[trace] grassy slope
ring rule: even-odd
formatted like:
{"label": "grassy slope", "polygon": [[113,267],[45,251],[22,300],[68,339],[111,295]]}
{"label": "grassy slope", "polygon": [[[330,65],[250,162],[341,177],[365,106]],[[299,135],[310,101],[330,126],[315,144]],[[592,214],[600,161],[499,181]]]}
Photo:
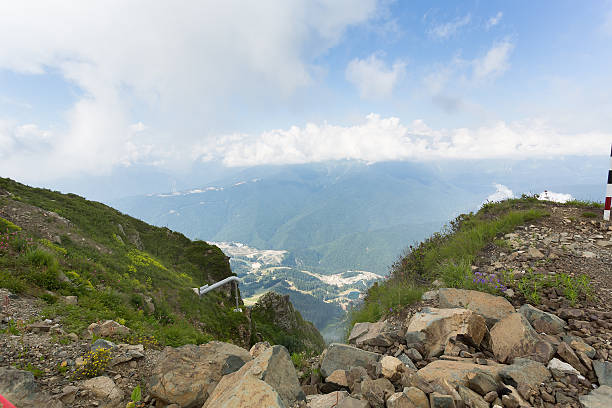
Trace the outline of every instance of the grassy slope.
{"label": "grassy slope", "polygon": [[[244,314],[233,312],[233,296],[222,290],[214,291],[200,300],[190,288],[220,280],[233,274],[226,257],[219,248],[200,241],[191,241],[183,235],[164,228],[154,227],[100,203],[88,201],[75,195],[28,187],[8,179],[0,178],[0,189],[11,192],[12,196],[0,198],[0,211],[9,207],[23,207],[26,219],[39,210],[29,205],[54,212],[69,220],[73,226],[60,235],[60,243],[52,243],[42,236],[40,225],[24,223],[22,231],[18,231],[0,218],[6,248],[0,248],[0,286],[41,297],[48,302],[45,312],[48,317],[61,316],[66,330],[81,332],[92,322],[103,319],[113,319],[124,323],[139,335],[154,335],[161,344],[176,345],[205,342],[213,338],[240,343],[239,334],[249,322]],[[60,300],[59,296],[78,296],[78,305],[70,305]],[[145,299],[151,297],[156,310],[152,312],[146,307]],[[86,237],[85,241],[76,237]]]}
{"label": "grassy slope", "polygon": [[[375,321],[394,310],[417,301],[433,280],[440,279],[445,286],[501,293],[495,284],[474,282],[474,275],[471,269],[471,264],[478,252],[498,236],[511,232],[517,226],[547,215],[545,210],[546,204],[533,197],[524,197],[485,205],[475,214],[464,214],[452,221],[445,231],[435,234],[415,247],[409,247],[393,265],[388,279],[380,284],[376,284],[369,289],[363,304],[351,312],[349,328],[356,322]],[[573,201],[566,205],[584,207],[598,207],[602,204]]]}

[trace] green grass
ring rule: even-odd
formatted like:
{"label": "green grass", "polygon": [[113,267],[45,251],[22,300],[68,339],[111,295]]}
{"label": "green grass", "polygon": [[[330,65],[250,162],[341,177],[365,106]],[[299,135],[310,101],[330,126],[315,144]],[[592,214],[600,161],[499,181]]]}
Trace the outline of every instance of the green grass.
{"label": "green grass", "polygon": [[429,238],[418,245],[409,247],[391,267],[390,278],[386,281],[371,287],[368,291],[363,303],[350,312],[349,328],[357,322],[375,322],[395,308],[410,304],[419,300],[424,289],[435,279],[441,279],[447,287],[471,289],[499,293],[504,284],[494,276],[475,275],[471,268],[472,263],[477,255],[485,246],[494,242],[499,246],[509,247],[508,242],[497,238],[512,231],[518,226],[547,215],[544,209],[545,205],[533,196],[526,196],[519,199],[512,199],[497,203],[486,203],[477,214],[465,214],[452,221],[443,232],[434,234]]}
{"label": "green grass", "polygon": [[359,322],[375,322],[385,315],[404,306],[411,304],[421,299],[424,289],[413,284],[398,280],[388,280],[381,283],[375,283],[368,291],[364,302],[360,307],[352,309],[349,316],[350,327]]}
{"label": "green grass", "polygon": [[9,233],[12,232],[21,231],[21,228],[10,221],[0,217],[0,232],[5,232]]}
{"label": "green grass", "polygon": [[588,211],[582,213],[582,216],[586,218],[597,218],[599,217],[596,213]]}
{"label": "green grass", "polygon": [[525,298],[530,303],[536,305],[540,304],[545,289],[551,288],[555,288],[559,289],[564,297],[569,300],[572,305],[575,305],[579,299],[591,299],[593,292],[589,276],[585,275],[572,276],[566,273],[562,273],[555,275],[546,275],[535,272],[530,268],[518,281],[516,285],[518,290]]}
{"label": "green grass", "polygon": [[[122,322],[132,330],[134,338],[153,338],[161,345],[201,344],[213,339],[237,343],[250,322],[245,313],[234,313],[234,297],[219,289],[199,298],[190,288],[212,283],[233,275],[227,258],[219,248],[202,241],[192,241],[183,235],[165,228],[152,226],[100,203],[89,201],[73,194],[65,194],[45,189],[32,188],[8,179],[0,178],[0,189],[13,193],[12,198],[0,199],[0,208],[9,205],[16,207],[30,205],[56,213],[70,221],[70,229],[53,215],[45,217],[45,228],[56,229],[61,242],[51,242],[35,226],[15,225],[0,218],[0,285],[16,293],[24,293],[44,299],[47,304],[43,310],[44,317],[60,318],[66,332],[83,333],[90,323],[100,320],[111,319]],[[61,296],[77,296],[78,304],[70,305],[61,300]],[[155,310],[152,314],[144,304],[145,296],[153,299]],[[267,327],[270,333],[279,333],[279,327]],[[10,228],[12,232],[2,232],[2,227]],[[263,338],[274,344],[274,338]],[[26,207],[21,211],[32,211]]]}

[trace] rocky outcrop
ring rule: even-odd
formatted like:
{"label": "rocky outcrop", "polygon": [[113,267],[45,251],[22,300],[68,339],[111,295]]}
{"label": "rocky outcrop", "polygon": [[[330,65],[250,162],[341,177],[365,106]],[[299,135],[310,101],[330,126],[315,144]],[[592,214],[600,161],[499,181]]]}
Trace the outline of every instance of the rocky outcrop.
{"label": "rocky outcrop", "polygon": [[177,404],[184,408],[199,407],[205,402],[223,376],[235,372],[252,359],[251,355],[244,349],[227,343],[217,342],[211,342],[200,346],[188,345],[177,348],[167,347],[162,353],[155,367],[153,367],[149,381],[149,387],[152,396],[168,404]]}
{"label": "rocky outcrop", "polygon": [[104,405],[108,407],[119,407],[124,397],[123,391],[116,385],[112,379],[107,376],[100,376],[86,380],[82,384],[83,388],[93,394],[96,398],[101,400]]}
{"label": "rocky outcrop", "polygon": [[325,342],[320,333],[311,322],[304,320],[299,312],[295,310],[287,295],[283,295],[273,292],[266,292],[250,310],[250,317],[252,325],[251,331],[257,336],[277,344],[285,344],[293,352],[298,352],[302,351],[319,353],[325,348]]}
{"label": "rocky outcrop", "polygon": [[286,349],[282,346],[277,345],[266,349],[256,358],[248,362],[237,371],[224,376],[205,403],[204,408],[224,407],[233,408],[261,407],[265,406],[278,407],[288,407],[299,401],[305,400],[305,396],[301,388],[293,365]]}
{"label": "rocky outcrop", "polygon": [[517,357],[522,357],[530,355],[536,351],[536,344],[541,340],[537,332],[531,326],[528,320],[521,313],[513,313],[508,315],[493,326],[490,332],[492,350],[497,360],[501,362],[510,362]]}
{"label": "rocky outcrop", "polygon": [[353,367],[366,367],[371,364],[379,361],[382,357],[382,355],[376,353],[370,352],[354,347],[342,344],[332,343],[323,354],[320,368],[322,377],[326,377],[332,374],[335,370],[342,369],[349,369]]}
{"label": "rocky outcrop", "polygon": [[406,341],[408,345],[416,345],[422,348],[427,357],[439,356],[444,350],[448,341],[452,337],[459,338],[475,346],[479,346],[487,331],[485,320],[480,316],[470,310],[457,308],[447,309],[426,308],[422,311],[414,315],[408,324],[406,336]]}
{"label": "rocky outcrop", "polygon": [[89,325],[88,330],[91,334],[94,334],[99,337],[120,337],[128,335],[130,333],[130,329],[125,326],[118,323],[113,320],[106,320],[102,322],[96,322]]}
{"label": "rocky outcrop", "polygon": [[478,291],[448,288],[441,288],[439,291],[439,303],[441,308],[465,308],[471,310],[480,315],[486,320],[488,326],[490,327],[508,315],[515,312],[515,310],[511,303],[502,297],[491,295],[487,293]]}
{"label": "rocky outcrop", "polygon": [[36,408],[40,407],[55,408],[63,408],[63,403],[56,399],[52,399],[48,394],[41,391],[39,386],[36,382],[31,372],[27,371],[10,368],[0,367],[0,394],[16,406],[20,408]]}
{"label": "rocky outcrop", "polygon": [[524,315],[535,330],[539,333],[544,333],[553,335],[562,333],[567,324],[564,320],[551,313],[545,312],[528,304],[524,304],[519,310],[519,313]]}

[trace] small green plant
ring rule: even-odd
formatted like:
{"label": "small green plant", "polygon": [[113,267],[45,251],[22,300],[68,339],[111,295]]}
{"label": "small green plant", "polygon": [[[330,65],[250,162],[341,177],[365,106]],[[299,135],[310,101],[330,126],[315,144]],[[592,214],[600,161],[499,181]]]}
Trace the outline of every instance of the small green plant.
{"label": "small green plant", "polygon": [[56,370],[58,373],[63,375],[64,374],[68,371],[69,368],[66,361],[62,361],[62,362],[57,364],[56,369]]}
{"label": "small green plant", "polygon": [[535,273],[531,270],[527,271],[517,283],[517,287],[519,291],[529,302],[537,305],[540,304],[541,298],[540,292],[543,286],[543,275]]}
{"label": "small green plant", "polygon": [[95,377],[103,374],[107,367],[111,359],[111,350],[106,348],[100,348],[96,350],[86,353],[83,359],[83,366],[79,368],[78,374],[88,377]]}
{"label": "small green plant", "polygon": [[131,400],[126,406],[126,408],[134,408],[142,406],[141,402],[142,396],[141,390],[140,386],[136,386],[133,390],[131,394]]}
{"label": "small green plant", "polygon": [[582,216],[586,218],[597,218],[598,216],[598,215],[594,213],[589,211],[586,211],[582,213]]}
{"label": "small green plant", "polygon": [[30,362],[28,362],[26,366],[20,365],[16,365],[16,368],[23,370],[29,371],[33,374],[35,378],[39,378],[44,374],[43,370],[40,369],[35,366]]}
{"label": "small green plant", "polygon": [[3,232],[12,232],[21,231],[21,228],[10,221],[0,217],[0,231]]}
{"label": "small green plant", "polygon": [[22,334],[23,330],[25,329],[25,325],[22,321],[18,321],[11,319],[8,323],[6,328],[4,330],[0,331],[0,333],[3,333],[17,336]]}

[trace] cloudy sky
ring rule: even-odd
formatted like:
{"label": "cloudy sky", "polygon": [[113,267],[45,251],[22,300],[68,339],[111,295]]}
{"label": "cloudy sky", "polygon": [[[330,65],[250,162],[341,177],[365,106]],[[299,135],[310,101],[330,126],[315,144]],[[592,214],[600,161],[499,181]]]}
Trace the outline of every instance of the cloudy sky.
{"label": "cloudy sky", "polygon": [[196,162],[219,161],[226,166],[302,163],[339,159],[356,159],[368,161],[546,157],[569,155],[608,155],[612,131],[612,1],[598,1],[440,1],[338,0],[191,1],[37,1],[0,1],[0,175],[36,184],[77,174],[97,176],[122,166],[146,165],[177,171]]}

